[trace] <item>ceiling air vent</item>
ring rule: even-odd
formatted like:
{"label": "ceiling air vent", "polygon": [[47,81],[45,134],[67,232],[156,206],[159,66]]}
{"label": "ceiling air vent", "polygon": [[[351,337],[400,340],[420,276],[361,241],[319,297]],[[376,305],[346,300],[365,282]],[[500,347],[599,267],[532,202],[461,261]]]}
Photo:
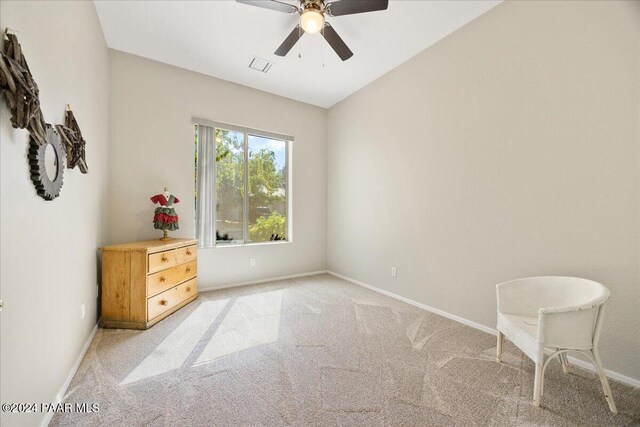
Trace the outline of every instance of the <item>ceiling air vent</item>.
{"label": "ceiling air vent", "polygon": [[265,73],[267,73],[270,69],[272,66],[274,64],[264,59],[257,57],[254,56],[251,61],[249,65],[249,68]]}

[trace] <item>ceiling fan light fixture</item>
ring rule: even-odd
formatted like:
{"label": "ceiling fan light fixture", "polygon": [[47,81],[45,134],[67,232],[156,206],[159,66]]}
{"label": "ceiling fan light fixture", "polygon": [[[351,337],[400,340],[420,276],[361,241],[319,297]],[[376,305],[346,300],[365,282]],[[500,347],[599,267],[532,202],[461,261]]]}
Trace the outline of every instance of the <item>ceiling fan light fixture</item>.
{"label": "ceiling fan light fixture", "polygon": [[299,6],[295,6],[282,0],[236,0],[236,2],[249,5],[291,14],[300,14],[299,22],[273,54],[281,57],[285,57],[302,36],[303,33],[316,34],[322,32],[322,36],[343,62],[352,57],[353,53],[331,25],[325,21],[325,15],[333,17],[386,10],[389,4],[389,0],[299,0]]}
{"label": "ceiling fan light fixture", "polygon": [[313,9],[307,9],[301,14],[300,19],[300,26],[306,33],[311,34],[315,34],[321,31],[324,26],[325,21],[324,16],[320,11]]}

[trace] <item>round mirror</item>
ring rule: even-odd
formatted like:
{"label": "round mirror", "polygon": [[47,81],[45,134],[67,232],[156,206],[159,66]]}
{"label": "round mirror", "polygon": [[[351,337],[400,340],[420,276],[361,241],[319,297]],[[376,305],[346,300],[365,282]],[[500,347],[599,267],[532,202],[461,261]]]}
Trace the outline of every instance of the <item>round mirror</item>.
{"label": "round mirror", "polygon": [[29,161],[31,178],[36,188],[37,194],[46,200],[52,200],[59,196],[61,188],[63,184],[64,166],[66,155],[59,136],[50,124],[46,124],[46,143],[43,144],[31,135],[28,155]]}
{"label": "round mirror", "polygon": [[45,148],[45,157],[44,155],[45,170],[48,177],[51,181],[55,181],[57,177],[57,170],[58,160],[56,152],[52,144],[48,143]]}

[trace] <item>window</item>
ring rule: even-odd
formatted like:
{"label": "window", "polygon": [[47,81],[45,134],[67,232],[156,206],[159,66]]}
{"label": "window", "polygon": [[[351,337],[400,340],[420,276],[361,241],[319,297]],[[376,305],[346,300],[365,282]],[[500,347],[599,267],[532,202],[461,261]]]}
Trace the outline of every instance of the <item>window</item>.
{"label": "window", "polygon": [[203,248],[218,245],[259,243],[275,241],[286,241],[290,239],[290,204],[289,189],[290,147],[293,137],[229,125],[219,124],[196,119],[196,206],[197,236]]}

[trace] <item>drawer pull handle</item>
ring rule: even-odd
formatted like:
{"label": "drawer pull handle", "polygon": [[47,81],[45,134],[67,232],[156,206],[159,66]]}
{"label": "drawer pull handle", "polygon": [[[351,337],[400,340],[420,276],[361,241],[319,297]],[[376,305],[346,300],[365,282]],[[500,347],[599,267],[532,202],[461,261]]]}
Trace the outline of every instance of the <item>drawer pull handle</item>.
{"label": "drawer pull handle", "polygon": [[160,305],[166,306],[168,303],[168,301],[166,300],[161,300],[160,303]]}
{"label": "drawer pull handle", "polygon": [[187,250],[186,253],[186,255],[192,255],[192,252],[189,250]]}
{"label": "drawer pull handle", "polygon": [[168,260],[168,258],[164,255],[162,255],[161,261],[163,262],[167,262]]}
{"label": "drawer pull handle", "polygon": [[191,291],[191,287],[187,287],[186,290],[186,292],[190,292]]}
{"label": "drawer pull handle", "polygon": [[166,280],[167,279],[163,276],[161,276],[159,280],[161,281],[159,282],[165,282]]}
{"label": "drawer pull handle", "polygon": [[185,273],[189,273],[191,270],[190,266],[189,268],[188,266],[185,271],[187,272]]}

